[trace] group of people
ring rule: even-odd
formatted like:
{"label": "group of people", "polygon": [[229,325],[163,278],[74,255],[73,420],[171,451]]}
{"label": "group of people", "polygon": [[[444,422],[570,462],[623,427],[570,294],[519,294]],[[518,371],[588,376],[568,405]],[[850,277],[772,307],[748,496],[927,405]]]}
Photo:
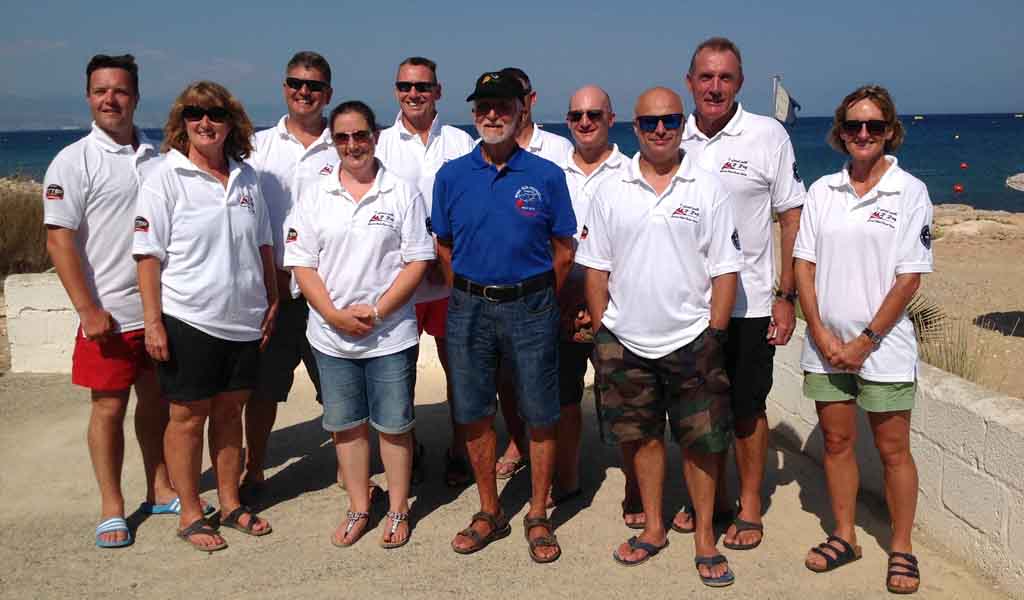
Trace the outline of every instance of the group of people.
{"label": "group of people", "polygon": [[[788,134],[776,120],[745,111],[736,98],[744,82],[741,52],[726,38],[710,38],[696,47],[684,80],[695,104],[688,118],[680,95],[662,86],[643,91],[631,118],[640,151],[630,158],[608,139],[617,115],[605,90],[588,84],[571,95],[566,116],[572,142],[533,124],[537,93],[521,68],[483,72],[468,99],[479,140],[437,118],[442,89],[433,60],[411,56],[398,66],[394,93],[400,109],[392,126],[381,131],[372,108],[354,99],[329,108],[333,92],[330,64],[317,52],[299,52],[287,63],[282,90],[288,111],[273,128],[256,133],[241,103],[223,86],[204,80],[187,85],[170,109],[160,152],[132,123],[140,91],[133,57],[95,55],[86,69],[86,94],[94,121],[90,134],[61,151],[45,174],[44,199],[49,254],[80,318],[71,381],[93,390],[88,442],[102,500],[95,545],[110,548],[131,545],[120,481],[124,450],[123,422],[132,385],[137,393],[135,424],[147,476],[146,513],[178,515],[178,537],[207,553],[227,547],[219,526],[262,537],[272,526],[242,501],[263,491],[266,444],[299,362],[304,362],[323,406],[323,426],[332,436],[349,505],[330,542],[348,547],[363,537],[373,501],[385,495],[370,479],[370,426],[378,432],[389,505],[379,544],[394,549],[410,541],[409,488],[421,477],[425,448],[416,439],[414,401],[419,336],[433,335],[445,377],[452,426],[443,479],[452,487],[476,482],[481,507],[450,543],[455,553],[471,554],[512,533],[496,484],[528,466],[532,490],[522,527],[531,560],[552,563],[563,552],[547,511],[580,496],[581,404],[588,361],[593,362],[600,437],[620,447],[625,478],[621,523],[640,532],[613,550],[614,561],[631,567],[651,559],[669,544],[668,530],[694,534],[696,571],[706,586],[728,586],[736,579],[714,533],[723,526],[725,548],[751,551],[764,540],[762,489],[768,438],[766,411],[775,347],[790,342],[799,301],[806,323],[804,396],[815,401],[825,439],[825,469],[836,527],[804,560],[810,571],[827,572],[861,557],[854,527],[858,474],[854,448],[856,405],[866,410],[882,461],[893,531],[885,586],[894,593],[913,593],[921,581],[911,539],[918,485],[908,440],[916,377],[917,343],[905,309],[923,274],[931,271],[931,205],[925,185],[901,169],[893,155],[905,135],[890,95],[881,86],[861,86],[838,104],[828,142],[850,160],[805,191]],[[668,519],[662,512],[666,462],[665,422],[682,451],[689,505]],[[197,493],[206,421],[221,515]],[[724,459],[734,448],[740,495],[728,497]],[[494,421],[500,405],[511,439],[499,456]],[[773,219],[780,223],[780,267],[774,265]]]}

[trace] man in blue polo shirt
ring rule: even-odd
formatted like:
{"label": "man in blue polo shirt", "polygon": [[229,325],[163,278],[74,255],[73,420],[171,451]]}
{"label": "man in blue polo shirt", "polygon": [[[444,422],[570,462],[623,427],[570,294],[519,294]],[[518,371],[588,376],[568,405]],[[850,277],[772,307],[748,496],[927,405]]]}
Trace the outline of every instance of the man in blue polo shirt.
{"label": "man in blue polo shirt", "polygon": [[562,554],[545,508],[555,462],[555,427],[559,417],[558,372],[559,307],[555,298],[572,265],[576,223],[564,174],[556,165],[520,149],[514,134],[523,109],[523,87],[517,79],[500,71],[482,74],[467,101],[473,101],[474,122],[482,142],[470,153],[445,164],[435,178],[431,221],[439,242],[439,258],[452,287],[447,322],[449,357],[455,420],[466,427],[467,449],[480,494],[481,509],[452,541],[453,550],[466,555],[510,534],[511,527],[499,504],[496,481],[495,376],[499,361],[514,370],[520,413],[529,427],[532,494],[524,525],[532,560],[543,563],[552,562]]}

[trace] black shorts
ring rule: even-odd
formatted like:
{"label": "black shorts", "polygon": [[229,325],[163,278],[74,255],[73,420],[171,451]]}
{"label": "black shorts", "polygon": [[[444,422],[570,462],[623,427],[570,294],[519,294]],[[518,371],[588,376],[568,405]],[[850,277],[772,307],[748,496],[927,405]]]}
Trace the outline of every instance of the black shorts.
{"label": "black shorts", "polygon": [[281,299],[271,338],[260,356],[259,381],[251,401],[258,402],[286,402],[294,380],[294,372],[300,361],[304,363],[307,373],[315,388],[317,402],[321,401],[320,393],[319,374],[312,351],[307,339],[306,332],[308,313],[308,306],[304,297]]}
{"label": "black shorts", "polygon": [[240,342],[224,340],[205,333],[172,316],[164,314],[163,321],[167,336],[170,357],[168,362],[157,362],[157,372],[162,394],[169,400],[175,402],[191,402],[210,398],[220,393],[255,388],[259,378],[259,340]]}
{"label": "black shorts", "polygon": [[585,386],[584,379],[589,359],[593,351],[593,344],[561,341],[559,345],[559,388],[560,406],[572,405],[581,403]]}
{"label": "black shorts", "polygon": [[736,421],[745,420],[759,416],[766,411],[766,400],[773,384],[773,361],[776,347],[768,343],[767,334],[771,319],[767,317],[759,318],[732,318],[729,325],[727,342],[725,347],[726,369],[732,387],[730,392],[732,412]]}

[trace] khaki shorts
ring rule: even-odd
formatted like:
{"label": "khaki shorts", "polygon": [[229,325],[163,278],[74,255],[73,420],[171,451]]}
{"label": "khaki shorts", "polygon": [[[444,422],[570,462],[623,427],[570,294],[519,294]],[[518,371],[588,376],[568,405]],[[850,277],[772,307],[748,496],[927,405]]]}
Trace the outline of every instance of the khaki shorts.
{"label": "khaki shorts", "polygon": [[856,399],[858,405],[868,412],[895,412],[912,410],[915,404],[916,382],[878,382],[868,381],[853,373],[833,373],[829,374],[804,372],[803,395],[817,402],[838,402]]}

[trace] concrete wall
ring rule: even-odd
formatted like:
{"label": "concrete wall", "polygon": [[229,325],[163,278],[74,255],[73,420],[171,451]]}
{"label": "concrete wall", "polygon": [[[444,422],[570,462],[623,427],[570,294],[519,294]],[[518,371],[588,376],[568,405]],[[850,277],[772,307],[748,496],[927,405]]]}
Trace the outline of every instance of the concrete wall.
{"label": "concrete wall", "polygon": [[9,275],[4,282],[8,334],[11,359],[11,370],[15,372],[44,372],[49,373],[70,372],[75,333],[78,325],[78,319],[62,286],[55,273]]}
{"label": "concrete wall", "polygon": [[[912,417],[911,447],[919,472],[919,496],[916,527],[966,561],[976,564],[984,573],[1002,583],[1005,590],[1020,590],[1024,579],[1024,400],[1003,396],[925,364],[920,365],[918,398]],[[823,451],[823,441],[813,402],[802,395],[802,373],[799,362],[805,331],[802,321],[788,346],[777,349],[775,365],[775,382],[768,406],[769,422],[775,436],[783,438],[820,462]],[[884,498],[882,470],[867,422],[862,412],[858,426],[857,450],[862,489]]]}

